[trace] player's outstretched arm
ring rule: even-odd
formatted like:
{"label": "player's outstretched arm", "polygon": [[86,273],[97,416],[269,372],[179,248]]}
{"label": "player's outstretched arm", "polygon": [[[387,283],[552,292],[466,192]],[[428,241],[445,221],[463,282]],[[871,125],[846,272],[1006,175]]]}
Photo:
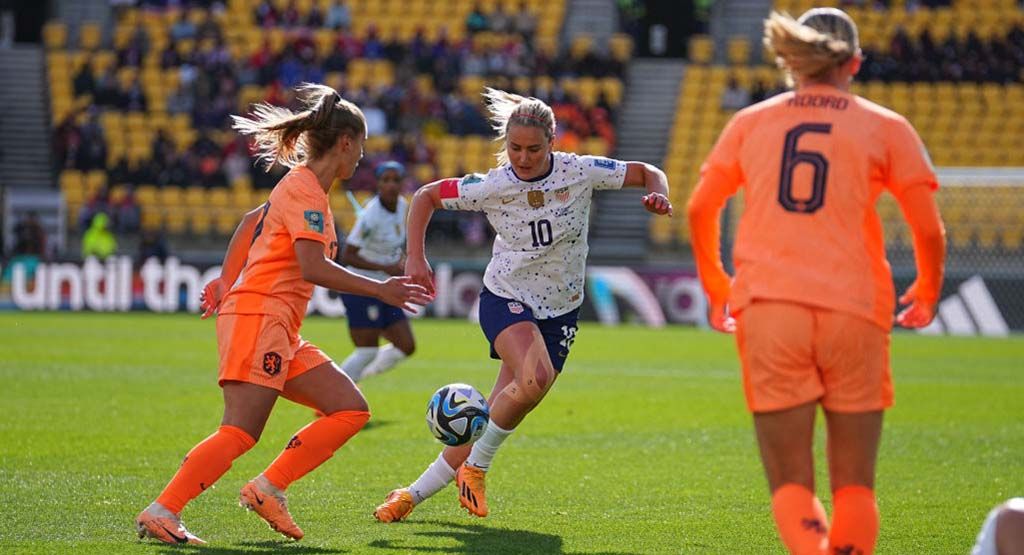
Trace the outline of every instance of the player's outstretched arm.
{"label": "player's outstretched arm", "polygon": [[253,240],[254,232],[265,205],[262,205],[245,214],[237,227],[230,240],[222,265],[221,276],[211,281],[204,289],[201,294],[201,301],[202,319],[207,318],[216,311],[224,295],[236,281],[247,261],[248,250]]}
{"label": "player's outstretched arm", "polygon": [[732,190],[724,179],[719,178],[712,172],[705,175],[694,191],[688,203],[687,212],[694,258],[702,285],[709,299],[709,323],[716,330],[727,333],[735,332],[735,322],[727,315],[726,306],[731,286],[731,281],[722,264],[720,253],[720,213]]}
{"label": "player's outstretched arm", "polygon": [[945,252],[946,248],[944,227],[930,185],[925,183],[904,190],[896,197],[912,232],[917,274],[917,279],[899,299],[900,305],[909,305],[897,315],[897,324],[909,328],[919,328],[927,325],[933,320],[935,305],[940,295],[943,278]]}
{"label": "player's outstretched arm", "polygon": [[433,300],[432,295],[424,287],[414,284],[409,277],[392,277],[382,282],[364,277],[349,271],[324,255],[324,245],[320,242],[308,239],[297,239],[294,244],[295,253],[304,280],[329,289],[378,298],[391,305],[401,307],[407,310],[415,310],[412,304],[425,305]]}
{"label": "player's outstretched arm", "polygon": [[422,187],[415,193],[409,212],[407,224],[407,258],[405,266],[405,272],[415,283],[424,287],[433,296],[434,290],[432,270],[425,256],[425,236],[427,227],[434,211],[442,206],[440,191],[441,184],[456,182],[453,178],[433,182]]}
{"label": "player's outstretched arm", "polygon": [[668,198],[669,192],[669,187],[666,174],[660,169],[648,163],[631,161],[627,163],[626,173],[623,184],[624,187],[644,187],[647,193],[642,199],[642,203],[648,211],[658,215],[673,216],[673,208]]}

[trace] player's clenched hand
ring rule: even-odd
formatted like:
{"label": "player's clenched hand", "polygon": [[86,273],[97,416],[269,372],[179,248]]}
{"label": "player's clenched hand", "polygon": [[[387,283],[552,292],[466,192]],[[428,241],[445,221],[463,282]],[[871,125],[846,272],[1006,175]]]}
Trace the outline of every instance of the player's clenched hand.
{"label": "player's clenched hand", "polygon": [[405,263],[405,275],[409,276],[413,282],[425,288],[430,295],[434,295],[433,273],[431,268],[425,257],[409,257]]}
{"label": "player's clenched hand", "polygon": [[723,333],[734,333],[736,329],[736,324],[734,319],[728,313],[726,306],[723,304],[716,304],[712,303],[709,312],[709,323],[712,328]]}
{"label": "player's clenched hand", "polygon": [[917,298],[916,283],[911,285],[903,295],[899,299],[900,306],[908,306],[897,315],[896,320],[899,325],[906,328],[919,328],[927,326],[933,320],[935,308],[934,303],[927,302]]}
{"label": "player's clenched hand", "polygon": [[390,277],[381,284],[378,289],[378,297],[388,304],[400,307],[407,310],[416,312],[412,304],[424,306],[430,303],[433,299],[433,295],[423,286],[413,283],[411,278],[407,276]]}
{"label": "player's clenched hand", "polygon": [[201,303],[200,308],[202,311],[201,319],[206,319],[217,311],[227,289],[223,281],[219,276],[207,284],[201,293],[200,298]]}
{"label": "player's clenched hand", "polygon": [[673,213],[672,205],[666,196],[660,193],[651,193],[642,197],[642,205],[650,212],[659,215],[667,215],[671,217]]}

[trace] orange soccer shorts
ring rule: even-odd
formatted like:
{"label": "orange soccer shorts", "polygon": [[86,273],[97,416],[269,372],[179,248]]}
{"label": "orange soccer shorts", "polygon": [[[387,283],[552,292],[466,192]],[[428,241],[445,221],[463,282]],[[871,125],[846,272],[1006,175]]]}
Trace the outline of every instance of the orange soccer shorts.
{"label": "orange soccer shorts", "polygon": [[272,315],[254,314],[223,314],[218,316],[216,322],[219,357],[220,361],[218,382],[221,386],[226,381],[238,381],[256,384],[282,391],[286,382],[331,359],[314,345],[304,340],[288,324],[284,319]]}
{"label": "orange soccer shorts", "polygon": [[744,393],[751,412],[766,412],[782,410],[819,400],[826,410],[837,412],[868,412],[887,408],[893,405],[893,389],[889,356],[890,333],[868,320],[846,313],[790,302],[756,300],[742,310],[737,319],[737,344],[742,366]]}

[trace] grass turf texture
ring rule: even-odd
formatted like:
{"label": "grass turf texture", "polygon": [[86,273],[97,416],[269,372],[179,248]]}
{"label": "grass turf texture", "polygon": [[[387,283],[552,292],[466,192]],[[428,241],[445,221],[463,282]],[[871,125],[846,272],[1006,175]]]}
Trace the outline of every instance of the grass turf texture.
{"label": "grass turf texture", "polygon": [[[418,507],[405,524],[381,525],[370,514],[390,489],[410,483],[439,452],[422,419],[429,396],[439,385],[462,380],[488,392],[498,370],[476,325],[456,321],[416,321],[419,352],[397,369],[362,384],[374,415],[369,426],[327,463],[290,488],[290,505],[307,538],[297,544],[286,543],[257,518],[237,507],[237,490],[271,461],[295,431],[311,419],[311,411],[280,400],[261,441],[218,482],[183,511],[186,525],[211,545],[201,549],[164,546],[135,540],[132,517],[159,493],[187,450],[217,427],[221,411],[213,323],[182,315],[0,314],[0,370],[3,417],[0,421],[0,552],[109,553],[197,552],[210,553],[493,553],[780,553],[749,419],[744,407],[732,339],[691,329],[604,328],[585,322],[565,372],[550,395],[503,447],[488,481],[491,516],[480,521],[460,510],[453,486]],[[925,338],[901,333],[892,344],[898,405],[887,414],[877,485],[882,515],[879,554],[967,553],[983,517],[995,503],[1024,491],[1024,339]],[[302,334],[340,361],[350,350],[344,321],[310,318]],[[819,417],[819,492],[829,506]]]}

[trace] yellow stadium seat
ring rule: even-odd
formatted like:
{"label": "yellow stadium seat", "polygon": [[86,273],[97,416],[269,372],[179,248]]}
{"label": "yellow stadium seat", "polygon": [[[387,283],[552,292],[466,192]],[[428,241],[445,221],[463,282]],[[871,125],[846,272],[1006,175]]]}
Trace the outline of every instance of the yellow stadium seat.
{"label": "yellow stadium seat", "polygon": [[47,50],[59,50],[65,48],[67,41],[67,37],[68,33],[66,24],[59,21],[52,21],[45,24],[43,31],[44,44]]}
{"label": "yellow stadium seat", "polygon": [[188,214],[185,209],[176,206],[163,208],[164,222],[167,232],[174,235],[180,235],[186,233],[188,222]]}
{"label": "yellow stadium seat", "polygon": [[197,236],[208,235],[213,228],[213,217],[211,212],[208,208],[190,211],[190,227],[192,234]]}
{"label": "yellow stadium seat", "polygon": [[710,63],[714,54],[714,44],[712,38],[707,35],[693,35],[689,41],[689,58],[692,63],[705,64]]}
{"label": "yellow stadium seat", "polygon": [[729,63],[736,65],[746,65],[750,60],[750,55],[751,49],[749,41],[746,37],[734,37],[729,39],[727,47],[727,52]]}
{"label": "yellow stadium seat", "polygon": [[144,230],[149,231],[157,231],[161,230],[163,223],[162,211],[158,208],[153,206],[143,206],[141,210],[141,225]]}
{"label": "yellow stadium seat", "polygon": [[102,41],[102,29],[99,23],[93,22],[84,22],[79,29],[79,41],[81,49],[89,51],[98,49]]}
{"label": "yellow stadium seat", "polygon": [[609,46],[613,59],[619,62],[626,62],[631,58],[633,49],[633,40],[629,35],[622,33],[615,33],[609,40]]}

